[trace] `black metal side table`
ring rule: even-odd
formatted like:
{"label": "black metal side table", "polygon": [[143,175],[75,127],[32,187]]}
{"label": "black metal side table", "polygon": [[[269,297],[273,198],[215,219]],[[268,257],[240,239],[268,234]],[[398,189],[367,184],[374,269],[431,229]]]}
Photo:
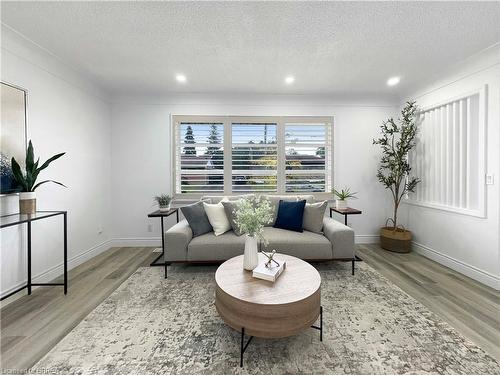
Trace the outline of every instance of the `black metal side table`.
{"label": "black metal side table", "polygon": [[[162,252],[149,266],[164,266],[164,277],[167,278],[167,263],[165,259],[164,233],[164,218],[165,218],[175,213],[176,217],[177,223],[179,222],[179,212],[178,208],[173,208],[167,211],[162,211],[158,210],[148,214],[148,217],[151,218],[157,217],[161,218],[161,228],[162,248]],[[158,260],[163,257],[163,262],[158,262]]]}
{"label": "black metal side table", "polygon": [[344,216],[344,223],[347,227],[347,216],[349,215],[353,215],[362,214],[362,211],[358,210],[353,208],[347,207],[344,209],[338,209],[334,207],[330,207],[330,216],[332,219],[332,213],[335,212]]}
{"label": "black metal side table", "polygon": [[[334,217],[333,216],[333,212],[335,212],[339,214],[344,216],[344,223],[347,227],[348,221],[348,215],[357,215],[362,214],[362,211],[349,207],[342,209],[334,207],[330,207],[330,218]],[[356,255],[352,261],[352,273],[354,276],[355,262],[356,261],[361,261],[363,260]]]}
{"label": "black metal side table", "polygon": [[[27,284],[2,297],[1,301],[24,289],[27,287],[28,295],[31,295],[33,285],[34,286],[64,286],[64,294],[67,294],[68,284],[67,269],[67,211],[36,211],[34,215],[16,214],[4,215],[0,217],[0,229],[26,223],[27,225]],[[63,254],[64,260],[63,264],[64,270],[64,283],[32,283],[32,250],[31,227],[32,222],[43,219],[56,216],[58,215],[63,215],[63,221],[64,251]]]}

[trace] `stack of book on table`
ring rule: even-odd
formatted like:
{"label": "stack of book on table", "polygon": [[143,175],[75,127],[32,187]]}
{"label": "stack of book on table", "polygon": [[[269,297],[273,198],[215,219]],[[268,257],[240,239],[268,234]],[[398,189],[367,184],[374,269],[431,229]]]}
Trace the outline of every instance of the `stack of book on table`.
{"label": "stack of book on table", "polygon": [[275,262],[271,262],[271,267],[266,267],[266,261],[261,261],[258,265],[253,271],[252,277],[274,282],[277,281],[276,280],[284,270],[286,267],[286,261],[279,259],[275,259],[279,263],[279,267]]}

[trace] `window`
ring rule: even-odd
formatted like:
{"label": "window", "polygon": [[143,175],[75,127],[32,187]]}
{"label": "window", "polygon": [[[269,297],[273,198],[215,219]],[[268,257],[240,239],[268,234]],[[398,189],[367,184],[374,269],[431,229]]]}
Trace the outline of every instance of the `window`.
{"label": "window", "polygon": [[410,196],[407,202],[413,204],[437,208],[475,216],[484,217],[485,211],[485,119],[486,87],[466,95],[423,109],[420,114],[419,131],[415,151],[408,156],[412,167],[412,173],[423,181],[417,187],[415,193]]}
{"label": "window", "polygon": [[278,162],[277,141],[277,123],[231,123],[232,141],[232,192],[236,193],[263,192],[277,192],[277,166]]}
{"label": "window", "polygon": [[176,152],[178,156],[176,169],[178,178],[176,181],[176,192],[200,194],[209,191],[209,192],[220,193],[224,192],[224,160],[223,156],[224,148],[224,138],[223,123],[211,122],[182,122],[179,128],[178,140]]}
{"label": "window", "polygon": [[173,178],[175,194],[197,196],[209,193],[228,194],[254,193],[320,193],[331,192],[333,174],[332,165],[332,117],[255,117],[211,116],[173,116],[174,132],[174,155],[175,165]]}

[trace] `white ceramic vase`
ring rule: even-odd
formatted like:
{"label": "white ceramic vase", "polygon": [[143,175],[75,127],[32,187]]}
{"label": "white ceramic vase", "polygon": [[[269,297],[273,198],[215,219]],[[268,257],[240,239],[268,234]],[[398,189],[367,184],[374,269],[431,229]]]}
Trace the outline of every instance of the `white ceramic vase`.
{"label": "white ceramic vase", "polygon": [[243,269],[251,271],[258,265],[258,249],[257,238],[247,235],[246,237],[243,264]]}
{"label": "white ceramic vase", "polygon": [[165,212],[170,210],[171,209],[171,205],[170,204],[167,206],[160,206],[159,209],[161,212]]}
{"label": "white ceramic vase", "polygon": [[347,202],[347,200],[341,200],[337,199],[336,202],[336,208],[339,209],[346,209],[348,207]]}

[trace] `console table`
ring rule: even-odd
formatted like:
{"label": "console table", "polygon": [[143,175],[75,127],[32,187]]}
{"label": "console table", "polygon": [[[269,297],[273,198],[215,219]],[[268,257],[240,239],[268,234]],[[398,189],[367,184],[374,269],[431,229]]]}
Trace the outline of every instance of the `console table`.
{"label": "console table", "polygon": [[[167,278],[167,263],[164,257],[165,256],[164,237],[164,218],[169,216],[175,213],[176,217],[177,223],[179,222],[179,212],[178,208],[173,208],[167,211],[162,211],[158,210],[148,214],[148,217],[151,218],[157,217],[161,218],[161,228],[162,248],[162,252],[149,266],[164,266],[164,277]],[[158,260],[163,257],[164,259],[163,263],[158,263]]]}
{"label": "console table", "polygon": [[[33,285],[34,286],[64,286],[64,294],[67,294],[68,285],[67,270],[67,211],[36,211],[34,215],[17,214],[4,215],[0,217],[0,229],[27,223],[27,284],[2,297],[1,301],[20,291],[27,287],[28,295],[31,295]],[[63,264],[64,268],[64,283],[33,283],[31,279],[32,275],[31,271],[32,267],[32,252],[31,229],[32,222],[56,216],[61,215],[63,216],[63,231],[64,247],[63,254],[64,260]]]}

